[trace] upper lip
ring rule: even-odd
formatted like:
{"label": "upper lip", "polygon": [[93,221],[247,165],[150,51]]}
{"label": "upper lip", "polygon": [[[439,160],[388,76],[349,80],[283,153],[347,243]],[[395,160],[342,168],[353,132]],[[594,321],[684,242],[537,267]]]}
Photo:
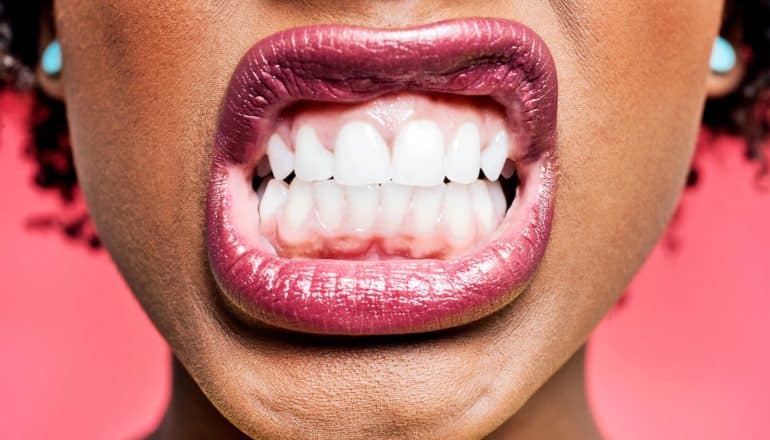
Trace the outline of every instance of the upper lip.
{"label": "upper lip", "polygon": [[[436,330],[467,323],[493,312],[513,300],[527,284],[544,253],[550,230],[554,206],[557,87],[555,67],[547,46],[536,33],[522,24],[500,19],[458,19],[405,29],[389,30],[350,26],[328,25],[290,29],[264,39],[250,49],[234,71],[223,105],[216,137],[207,205],[207,235],[210,264],[227,302],[242,316],[286,329],[316,333],[357,335],[410,333]],[[526,161],[531,170],[523,181],[529,194],[517,208],[519,212],[507,221],[505,232],[490,245],[470,255],[451,260],[398,260],[384,261],[294,260],[265,254],[233,225],[229,172],[235,167],[253,166],[263,153],[263,141],[279,111],[298,101],[356,102],[401,90],[490,96],[505,107],[509,122],[527,149]]]}

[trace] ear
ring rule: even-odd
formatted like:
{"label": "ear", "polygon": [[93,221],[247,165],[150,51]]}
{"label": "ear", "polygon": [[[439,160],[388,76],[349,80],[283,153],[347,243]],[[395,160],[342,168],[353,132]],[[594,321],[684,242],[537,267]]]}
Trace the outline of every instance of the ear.
{"label": "ear", "polygon": [[51,74],[45,72],[43,68],[43,58],[47,50],[56,39],[56,35],[52,11],[52,8],[43,8],[40,24],[38,59],[36,74],[37,83],[41,90],[50,97],[59,100],[64,100],[64,92],[61,79],[61,73]]}
{"label": "ear", "polygon": [[712,69],[707,82],[707,92],[708,98],[720,98],[728,95],[736,91],[746,75],[747,68],[750,62],[751,54],[750,48],[746,46],[739,44],[734,41],[729,41],[730,44],[735,52],[735,65],[727,71],[716,71]]}

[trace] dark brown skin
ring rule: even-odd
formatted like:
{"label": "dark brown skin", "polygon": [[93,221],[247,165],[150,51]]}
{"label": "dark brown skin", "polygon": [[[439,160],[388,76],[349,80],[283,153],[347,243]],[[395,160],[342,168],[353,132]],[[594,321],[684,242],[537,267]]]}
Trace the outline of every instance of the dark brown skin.
{"label": "dark brown skin", "polygon": [[[662,232],[676,204],[689,167],[704,101],[715,86],[708,67],[710,49],[719,29],[722,2],[653,0],[449,1],[344,1],[60,0],[55,3],[56,29],[65,53],[62,83],[46,86],[52,93],[60,87],[66,102],[79,178],[100,235],[136,296],[178,357],[172,404],[156,438],[226,437],[235,427],[254,438],[480,438],[498,429],[498,438],[597,438],[582,389],[582,347],[594,326],[615,302]],[[257,40],[288,27],[328,22],[395,27],[491,13],[528,24],[548,42],[557,64],[560,87],[559,111],[560,185],[553,231],[544,261],[526,292],[504,310],[473,325],[433,335],[347,342],[302,336],[286,337],[238,325],[221,303],[209,269],[203,237],[205,193],[217,113],[230,73],[244,52]]]}

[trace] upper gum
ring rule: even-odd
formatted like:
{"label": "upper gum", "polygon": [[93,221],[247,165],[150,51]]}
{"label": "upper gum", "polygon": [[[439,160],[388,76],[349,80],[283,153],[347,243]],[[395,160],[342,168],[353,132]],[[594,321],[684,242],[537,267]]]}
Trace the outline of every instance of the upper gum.
{"label": "upper gum", "polygon": [[[334,150],[337,133],[348,122],[365,122],[375,127],[388,145],[392,147],[394,139],[400,129],[410,121],[421,120],[429,120],[437,122],[442,131],[445,145],[450,142],[458,128],[465,122],[473,122],[479,126],[483,150],[497,132],[508,129],[505,116],[500,108],[493,108],[486,104],[479,105],[482,98],[446,95],[427,95],[408,93],[402,93],[382,97],[362,103],[351,104],[321,103],[300,106],[279,118],[273,132],[280,136],[293,151],[298,128],[308,125],[315,129],[319,139],[326,148]],[[388,113],[382,108],[386,106],[399,106],[400,110]],[[476,100],[471,107],[467,100]]]}

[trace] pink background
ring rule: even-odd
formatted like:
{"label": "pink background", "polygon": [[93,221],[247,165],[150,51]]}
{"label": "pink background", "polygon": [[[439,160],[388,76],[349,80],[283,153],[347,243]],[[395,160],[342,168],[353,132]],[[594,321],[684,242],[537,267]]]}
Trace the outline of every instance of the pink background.
{"label": "pink background", "polygon": [[[587,371],[591,399],[597,420],[606,437],[614,439],[685,438],[711,439],[770,438],[770,289],[767,284],[770,259],[770,193],[759,193],[751,177],[756,168],[744,162],[736,140],[724,139],[702,150],[697,158],[702,177],[698,189],[685,195],[681,215],[666,237],[680,244],[676,251],[659,245],[629,290],[626,301],[606,318],[591,338]],[[26,99],[4,93],[0,97],[0,179],[3,189],[0,199],[4,214],[0,218],[0,278],[5,286],[0,307],[0,387],[6,396],[0,404],[0,439],[80,438],[85,439],[132,438],[147,432],[159,419],[169,395],[169,349],[140,309],[104,251],[95,253],[68,243],[54,233],[29,232],[24,225],[28,217],[62,209],[54,196],[41,194],[30,185],[32,167],[21,158]]]}

